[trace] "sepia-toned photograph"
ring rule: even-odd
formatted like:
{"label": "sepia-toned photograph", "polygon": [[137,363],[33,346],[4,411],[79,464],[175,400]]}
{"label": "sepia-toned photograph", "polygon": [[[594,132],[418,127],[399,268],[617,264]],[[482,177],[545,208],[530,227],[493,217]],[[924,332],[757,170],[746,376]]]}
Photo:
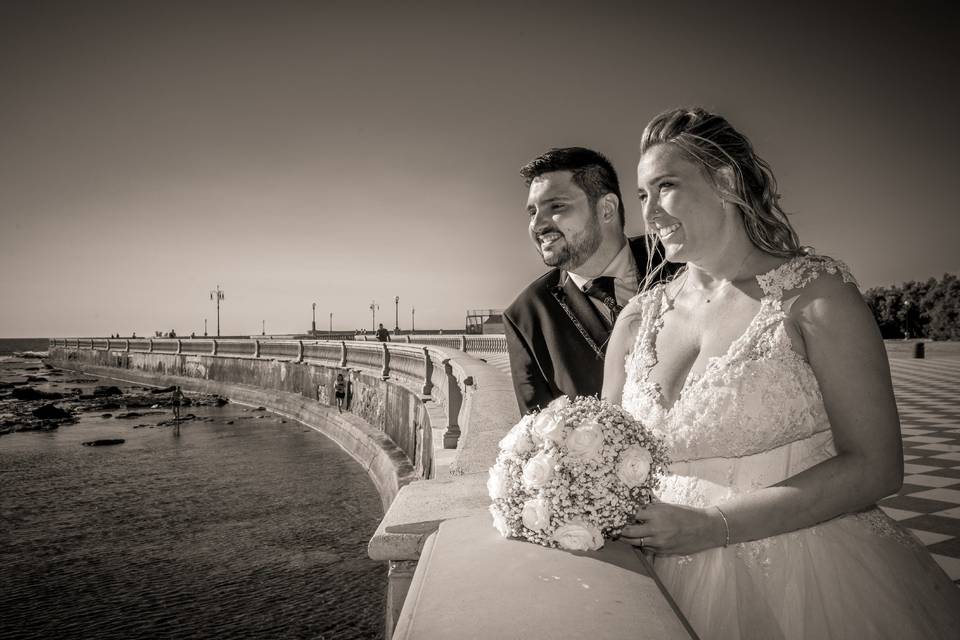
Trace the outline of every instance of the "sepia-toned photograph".
{"label": "sepia-toned photograph", "polygon": [[808,3],[617,0],[444,1],[246,0],[4,0],[0,5],[0,636],[6,640],[302,639],[325,640],[955,640],[960,637],[960,176],[960,6],[944,0]]}

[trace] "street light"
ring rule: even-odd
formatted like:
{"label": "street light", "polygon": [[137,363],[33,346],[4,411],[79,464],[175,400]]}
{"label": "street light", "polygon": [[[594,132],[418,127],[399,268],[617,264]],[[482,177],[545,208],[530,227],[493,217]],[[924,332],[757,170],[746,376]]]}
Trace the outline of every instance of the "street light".
{"label": "street light", "polygon": [[265,320],[262,320],[262,335],[265,335]]}
{"label": "street light", "polygon": [[207,329],[207,320],[208,319],[204,318],[204,335],[206,338],[208,334]]}
{"label": "street light", "polygon": [[400,332],[398,317],[399,318],[398,312],[399,302],[399,296],[395,296],[395,334]]}
{"label": "street light", "polygon": [[332,334],[332,323],[333,315],[334,315],[331,311],[329,314],[329,333]]}
{"label": "street light", "polygon": [[220,337],[220,301],[225,299],[224,291],[220,290],[219,283],[214,291],[210,291],[210,300],[216,300],[217,314],[217,337]]}
{"label": "street light", "polygon": [[376,329],[376,325],[375,314],[379,307],[374,300],[372,301],[369,307],[372,313],[372,330],[375,331]]}
{"label": "street light", "polygon": [[415,332],[415,308],[411,307],[411,333]]}
{"label": "street light", "polygon": [[316,305],[315,301],[312,305],[313,316],[312,323],[312,330],[311,335],[315,338],[317,333],[316,326]]}

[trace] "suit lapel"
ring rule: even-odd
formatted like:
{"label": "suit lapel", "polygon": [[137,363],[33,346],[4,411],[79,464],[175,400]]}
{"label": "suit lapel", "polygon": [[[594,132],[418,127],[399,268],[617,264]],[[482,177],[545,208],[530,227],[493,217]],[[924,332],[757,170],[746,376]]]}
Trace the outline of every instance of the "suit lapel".
{"label": "suit lapel", "polygon": [[600,349],[604,349],[610,335],[610,331],[604,318],[600,315],[599,311],[568,275],[564,272],[561,277],[558,294],[577,318],[592,339]]}

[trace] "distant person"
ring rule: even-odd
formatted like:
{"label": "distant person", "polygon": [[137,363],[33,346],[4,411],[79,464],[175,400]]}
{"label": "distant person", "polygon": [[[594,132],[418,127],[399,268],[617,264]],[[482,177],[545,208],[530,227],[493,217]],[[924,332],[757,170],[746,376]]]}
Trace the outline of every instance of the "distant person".
{"label": "distant person", "polygon": [[183,404],[185,397],[180,386],[176,386],[172,394],[172,401],[174,416],[176,421],[180,420],[181,407]]}
{"label": "distant person", "polygon": [[516,398],[521,412],[526,414],[560,396],[597,395],[601,390],[605,348],[619,310],[638,292],[648,270],[663,262],[658,244],[656,257],[648,253],[644,236],[628,239],[624,233],[625,212],[616,171],[606,157],[587,148],[554,148],[531,161],[519,171],[528,185],[529,234],[544,263],[553,268],[524,289],[504,313],[504,325]]}
{"label": "distant person", "polygon": [[381,322],[376,332],[376,339],[381,342],[386,342],[391,341],[390,333],[384,326]]}
{"label": "distant person", "polygon": [[336,403],[338,408],[338,411],[342,413],[346,397],[346,383],[343,374],[339,373],[338,372],[334,386]]}

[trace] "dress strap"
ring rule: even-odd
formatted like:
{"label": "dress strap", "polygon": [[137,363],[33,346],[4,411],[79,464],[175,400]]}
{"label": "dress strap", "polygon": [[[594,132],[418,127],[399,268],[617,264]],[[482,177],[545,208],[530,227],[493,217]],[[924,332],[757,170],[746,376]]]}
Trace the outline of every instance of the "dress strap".
{"label": "dress strap", "polygon": [[784,292],[803,288],[822,274],[839,274],[844,283],[851,283],[859,288],[859,285],[847,265],[843,262],[827,256],[812,254],[808,254],[795,257],[769,272],[757,276],[757,280],[765,296],[779,300],[783,297]]}

